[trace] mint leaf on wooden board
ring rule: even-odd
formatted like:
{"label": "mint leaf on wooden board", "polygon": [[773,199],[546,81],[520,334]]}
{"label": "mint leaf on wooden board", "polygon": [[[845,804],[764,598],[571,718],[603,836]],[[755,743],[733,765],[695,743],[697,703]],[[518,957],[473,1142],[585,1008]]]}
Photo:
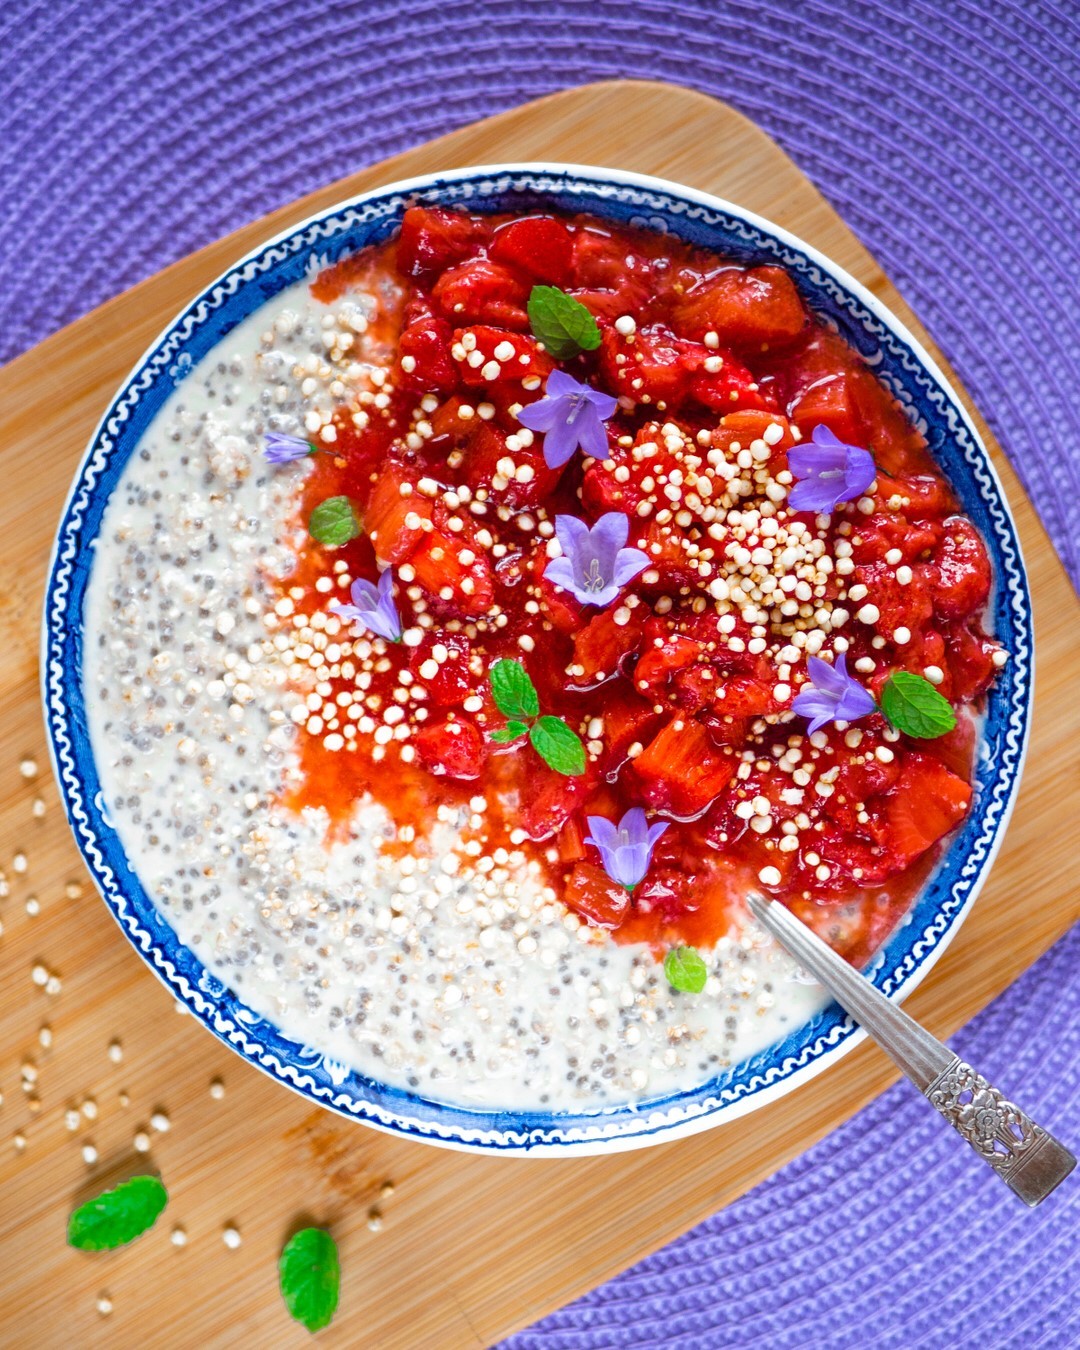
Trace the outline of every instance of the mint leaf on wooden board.
{"label": "mint leaf on wooden board", "polygon": [[311,1333],[330,1325],[338,1304],[340,1283],[340,1268],[336,1243],[327,1231],[316,1228],[306,1228],[297,1233],[286,1243],[279,1260],[279,1280],[282,1297],[291,1316]]}
{"label": "mint leaf on wooden board", "polygon": [[942,694],[925,678],[912,672],[896,671],[886,682],[881,691],[880,704],[882,712],[896,729],[914,738],[931,739],[948,733],[957,725],[954,711]]}
{"label": "mint leaf on wooden board", "polygon": [[538,719],[530,730],[530,741],[536,751],[553,770],[567,776],[579,776],[585,771],[585,750],[580,738],[562,719],[554,716],[545,716]]}
{"label": "mint leaf on wooden board", "polygon": [[568,359],[583,351],[595,350],[600,344],[601,336],[594,317],[584,305],[555,286],[538,285],[533,287],[528,300],[527,310],[533,334],[542,343],[549,354],[558,360]]}
{"label": "mint leaf on wooden board", "polygon": [[361,527],[354,508],[348,497],[339,496],[324,500],[313,509],[309,518],[309,534],[319,543],[332,547],[340,547],[360,535]]}
{"label": "mint leaf on wooden board", "polygon": [[495,662],[490,669],[489,675],[493,698],[499,710],[509,718],[535,718],[539,711],[539,699],[534,685],[523,665],[516,660],[504,658]]}
{"label": "mint leaf on wooden board", "polygon": [[704,990],[708,976],[707,966],[695,948],[688,945],[669,949],[664,961],[664,973],[672,989],[682,993],[699,994]]}
{"label": "mint leaf on wooden board", "polygon": [[69,1217],[67,1237],[69,1246],[88,1251],[110,1250],[130,1242],[152,1226],[166,1206],[168,1194],[159,1178],[152,1176],[139,1176],[130,1179],[77,1208]]}

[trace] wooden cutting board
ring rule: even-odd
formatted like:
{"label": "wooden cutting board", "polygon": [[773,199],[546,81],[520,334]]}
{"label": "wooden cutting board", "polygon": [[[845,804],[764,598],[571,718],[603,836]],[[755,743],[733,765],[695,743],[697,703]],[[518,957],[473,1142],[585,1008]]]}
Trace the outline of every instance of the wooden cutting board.
{"label": "wooden cutting board", "polygon": [[[391,1138],[312,1107],[246,1064],[185,1016],[119,933],[82,869],[47,768],[38,698],[39,611],[51,537],[75,465],[108,398],[152,338],[195,292],[252,245],[314,211],[361,190],[429,170],[496,161],[549,159],[615,166],[668,177],[727,197],[798,233],[852,272],[927,340],[887,278],[813,186],[766,135],[733,110],[697,93],[658,84],[617,82],[570,90],[467,128],[337,183],[202,250],[59,332],[0,372],[0,860],[10,892],[0,900],[0,1343],[17,1346],[279,1347],[308,1343],[279,1303],[275,1264],[281,1244],[300,1220],[330,1225],[340,1244],[344,1281],[338,1321],[322,1338],[330,1346],[461,1348],[487,1345],[605,1280],[741,1194],[858,1110],[897,1077],[882,1055],[868,1043],[794,1095],[705,1135],[627,1155],[564,1162],[471,1157]],[[1035,597],[1039,674],[1032,746],[1018,808],[989,884],[951,948],[909,1005],[939,1035],[951,1033],[1009,984],[1077,917],[1071,842],[1078,803],[1075,643],[1080,606],[1031,506],[976,413],[1016,511]],[[69,1208],[126,1172],[135,1158],[160,1169],[173,1198],[157,1228],[127,1250],[91,1256],[64,1247]],[[160,1109],[171,1122],[144,1157],[133,1153],[133,1138]],[[64,1110],[92,1098],[97,1115],[69,1133]],[[37,1113],[19,1081],[25,1061],[36,1066]],[[60,980],[51,994],[32,981],[38,963]],[[243,1245],[230,1251],[221,1240],[226,1223],[238,1227]],[[169,1241],[175,1223],[187,1230],[185,1247]],[[382,1210],[382,1230],[369,1230],[369,1209]],[[81,1150],[89,1141],[100,1161],[88,1167]],[[37,777],[23,777],[20,762],[36,759]],[[989,1183],[972,1159],[972,1185]],[[226,1087],[220,1100],[208,1091],[215,1077]],[[96,1311],[102,1295],[111,1299],[111,1315]]]}

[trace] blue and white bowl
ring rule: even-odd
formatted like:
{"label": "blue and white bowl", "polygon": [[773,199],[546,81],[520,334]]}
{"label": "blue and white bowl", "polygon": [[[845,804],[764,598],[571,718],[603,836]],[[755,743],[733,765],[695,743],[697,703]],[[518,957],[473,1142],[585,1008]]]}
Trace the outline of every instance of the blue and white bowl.
{"label": "blue and white bowl", "polygon": [[344,202],[279,235],[240,260],[191,303],[149,348],[117,394],[90,442],[62,515],[48,580],[42,668],[48,737],[67,814],[81,852],[115,919],[146,962],[193,1015],[240,1055],[304,1096],[341,1114],[407,1137],[474,1151],[544,1155],[593,1154],[671,1140],[743,1114],[802,1084],[854,1047],[863,1035],[834,1004],[767,1049],[694,1090],[594,1112],[489,1112],[438,1102],[377,1082],[286,1038],[206,970],[158,912],[111,825],[85,727],[82,614],[102,512],[131,455],[177,381],[241,320],[310,271],[393,235],[410,204],[460,205],[481,212],[517,211],[542,206],[662,231],[750,264],[780,263],[792,274],[810,307],[841,332],[870,363],[927,438],[931,451],[987,543],[994,566],[993,630],[1011,655],[990,696],[977,759],[973,809],[913,907],[872,962],[872,979],[888,995],[900,1000],[916,987],[947,946],[979,892],[1002,839],[1019,784],[1029,728],[1033,667],[1031,608],[1017,533],[999,480],[972,422],[936,364],[905,327],[856,281],[805,242],[730,203],[672,183],[613,170],[546,163],[472,168],[398,183]]}

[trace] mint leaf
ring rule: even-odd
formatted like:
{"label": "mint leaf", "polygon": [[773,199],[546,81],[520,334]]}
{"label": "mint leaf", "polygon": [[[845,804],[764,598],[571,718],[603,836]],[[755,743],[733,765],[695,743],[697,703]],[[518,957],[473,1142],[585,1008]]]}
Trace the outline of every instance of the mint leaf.
{"label": "mint leaf", "polygon": [[537,285],[531,291],[527,306],[528,315],[533,334],[542,343],[549,354],[558,360],[571,358],[583,350],[595,350],[600,344],[601,338],[599,329],[590,311],[582,304],[555,286]]}
{"label": "mint leaf", "polygon": [[361,534],[359,521],[351,501],[345,495],[324,500],[312,510],[309,520],[309,533],[317,542],[332,547],[340,547]]}
{"label": "mint leaf", "polygon": [[550,768],[566,776],[579,776],[585,771],[585,750],[580,738],[561,718],[554,716],[543,716],[531,727],[530,740],[533,747]]}
{"label": "mint leaf", "polygon": [[943,735],[955,728],[956,720],[952,707],[940,692],[922,676],[908,671],[896,671],[886,682],[881,692],[880,702],[882,711],[891,724],[900,731],[915,738],[930,739]]}
{"label": "mint leaf", "polygon": [[307,1228],[298,1232],[286,1243],[279,1260],[279,1280],[282,1297],[291,1316],[311,1333],[329,1325],[339,1303],[340,1270],[337,1248],[332,1237],[323,1229]]}
{"label": "mint leaf", "polygon": [[510,720],[505,727],[492,732],[491,739],[498,744],[509,744],[528,732],[529,728],[526,724],[515,720]]}
{"label": "mint leaf", "polygon": [[168,1194],[160,1179],[154,1176],[139,1176],[130,1179],[74,1210],[68,1220],[67,1242],[70,1246],[87,1251],[110,1250],[132,1241],[153,1225],[167,1203]]}
{"label": "mint leaf", "polygon": [[537,716],[539,709],[539,699],[534,685],[523,665],[516,660],[503,658],[497,661],[491,667],[489,675],[492,692],[496,706],[506,717],[531,719]]}
{"label": "mint leaf", "polygon": [[700,994],[705,987],[708,975],[707,966],[695,948],[690,946],[680,946],[669,950],[664,961],[664,973],[671,988],[678,992],[693,994]]}

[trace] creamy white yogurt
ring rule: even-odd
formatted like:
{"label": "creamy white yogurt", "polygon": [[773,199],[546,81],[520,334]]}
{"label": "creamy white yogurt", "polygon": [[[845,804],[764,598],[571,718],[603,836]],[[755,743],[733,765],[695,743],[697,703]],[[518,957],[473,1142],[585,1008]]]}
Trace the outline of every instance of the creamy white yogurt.
{"label": "creamy white yogurt", "polygon": [[[370,798],[358,804],[347,839],[329,843],[324,812],[292,813],[277,802],[296,774],[294,715],[306,688],[274,643],[272,578],[286,578],[293,563],[296,493],[305,462],[273,470],[261,458],[266,429],[318,436],[316,414],[341,402],[339,379],[358,390],[387,357],[363,331],[376,300],[355,295],[329,308],[314,301],[303,284],[285,293],[230,334],[175,390],[134,454],[105,512],[86,602],[84,679],[91,740],[111,818],[145,888],[181,938],[210,970],[287,1036],[382,1081],[456,1104],[505,1109],[579,1109],[643,1099],[696,1086],[790,1031],[824,1006],[822,990],[798,979],[789,958],[752,929],[724,938],[708,956],[711,974],[703,996],[674,995],[647,949],[615,943],[565,910],[522,856],[461,862],[466,813],[443,808],[436,820],[416,822],[416,838],[404,860],[383,850],[396,831],[386,811]],[[337,328],[354,333],[345,367],[327,370],[326,319],[332,314]]]}

